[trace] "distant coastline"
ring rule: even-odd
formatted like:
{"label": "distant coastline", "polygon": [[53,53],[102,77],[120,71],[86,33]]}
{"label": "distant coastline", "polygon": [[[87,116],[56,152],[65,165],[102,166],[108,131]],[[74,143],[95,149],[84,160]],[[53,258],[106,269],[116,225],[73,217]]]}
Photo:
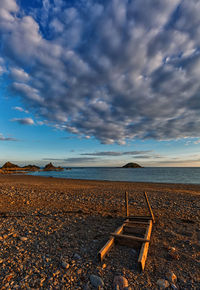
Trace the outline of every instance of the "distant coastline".
{"label": "distant coastline", "polygon": [[59,166],[57,167],[55,167],[52,163],[48,163],[43,169],[40,167],[35,165],[19,166],[8,161],[0,168],[0,174],[4,174],[21,173],[31,172],[42,171],[60,171],[64,170],[64,168]]}

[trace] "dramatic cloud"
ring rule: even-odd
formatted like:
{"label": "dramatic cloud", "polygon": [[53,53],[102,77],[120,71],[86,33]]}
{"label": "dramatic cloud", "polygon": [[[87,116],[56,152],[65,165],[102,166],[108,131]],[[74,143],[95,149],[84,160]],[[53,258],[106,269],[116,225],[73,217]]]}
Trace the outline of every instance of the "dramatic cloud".
{"label": "dramatic cloud", "polygon": [[[16,4],[16,0],[0,0],[0,30],[1,54],[7,65],[11,81],[11,89],[14,95],[20,96],[28,109],[54,126],[74,133],[97,138],[103,143],[110,143],[117,142],[123,145],[127,139],[139,138],[143,139],[150,138],[164,140],[173,138],[194,137],[200,137],[200,84],[199,80],[200,70],[200,1],[192,0],[135,0],[129,1],[113,0],[85,1],[79,0],[71,2],[62,0],[52,1],[44,0],[42,8],[27,7],[23,8]],[[2,73],[0,62],[0,73]]]}
{"label": "dramatic cloud", "polygon": [[18,139],[11,137],[4,137],[3,134],[0,133],[0,141],[18,141]]}
{"label": "dramatic cloud", "polygon": [[30,118],[15,118],[11,120],[13,122],[17,122],[22,125],[34,125],[34,121]]}

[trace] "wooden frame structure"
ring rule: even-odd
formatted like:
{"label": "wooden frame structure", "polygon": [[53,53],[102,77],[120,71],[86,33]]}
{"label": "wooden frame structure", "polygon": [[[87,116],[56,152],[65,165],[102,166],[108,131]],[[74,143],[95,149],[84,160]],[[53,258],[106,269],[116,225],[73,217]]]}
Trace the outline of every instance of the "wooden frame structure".
{"label": "wooden frame structure", "polygon": [[[145,264],[147,257],[150,240],[151,236],[152,228],[153,223],[155,223],[155,218],[148,199],[146,192],[144,192],[144,195],[147,205],[150,216],[129,216],[129,209],[128,194],[129,193],[125,192],[125,200],[126,214],[126,218],[123,224],[113,233],[112,232],[110,238],[104,246],[98,253],[98,258],[101,263],[105,257],[114,245],[116,242],[122,245],[125,245],[131,247],[135,246],[135,243],[140,243],[141,245],[138,261],[138,265],[140,270],[144,270]],[[142,236],[138,234],[138,230],[142,232],[145,231]]]}

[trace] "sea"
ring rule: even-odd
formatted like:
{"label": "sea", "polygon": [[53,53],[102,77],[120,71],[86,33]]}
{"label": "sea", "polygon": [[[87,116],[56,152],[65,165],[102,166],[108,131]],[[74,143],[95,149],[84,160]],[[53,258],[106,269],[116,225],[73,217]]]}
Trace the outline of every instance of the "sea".
{"label": "sea", "polygon": [[61,178],[75,179],[92,180],[122,181],[135,182],[151,182],[156,183],[195,184],[200,184],[200,167],[157,167],[135,168],[126,168],[104,167],[73,167],[69,169],[67,167],[62,171],[56,171],[42,172],[44,171],[30,173],[31,175]]}

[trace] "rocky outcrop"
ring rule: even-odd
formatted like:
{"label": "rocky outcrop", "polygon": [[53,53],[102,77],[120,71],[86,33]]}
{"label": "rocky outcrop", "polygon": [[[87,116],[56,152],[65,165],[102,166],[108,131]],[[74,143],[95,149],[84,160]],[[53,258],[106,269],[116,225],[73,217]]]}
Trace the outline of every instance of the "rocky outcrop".
{"label": "rocky outcrop", "polygon": [[40,167],[35,165],[26,165],[28,166],[24,166],[23,169],[27,171],[36,171],[40,170]]}
{"label": "rocky outcrop", "polygon": [[60,167],[55,167],[51,162],[45,166],[43,170],[46,171],[61,171],[65,169],[59,166]]}
{"label": "rocky outcrop", "polygon": [[21,173],[29,171],[36,171],[40,170],[40,167],[39,167],[35,165],[30,165],[22,167],[19,166],[10,162],[6,162],[2,167],[0,170],[0,174],[17,173]]}
{"label": "rocky outcrop", "polygon": [[7,170],[19,169],[21,167],[19,166],[14,164],[8,161],[9,162],[7,162],[3,165],[1,169],[4,170],[6,169]]}
{"label": "rocky outcrop", "polygon": [[128,163],[121,168],[141,168],[143,167],[136,163]]}

